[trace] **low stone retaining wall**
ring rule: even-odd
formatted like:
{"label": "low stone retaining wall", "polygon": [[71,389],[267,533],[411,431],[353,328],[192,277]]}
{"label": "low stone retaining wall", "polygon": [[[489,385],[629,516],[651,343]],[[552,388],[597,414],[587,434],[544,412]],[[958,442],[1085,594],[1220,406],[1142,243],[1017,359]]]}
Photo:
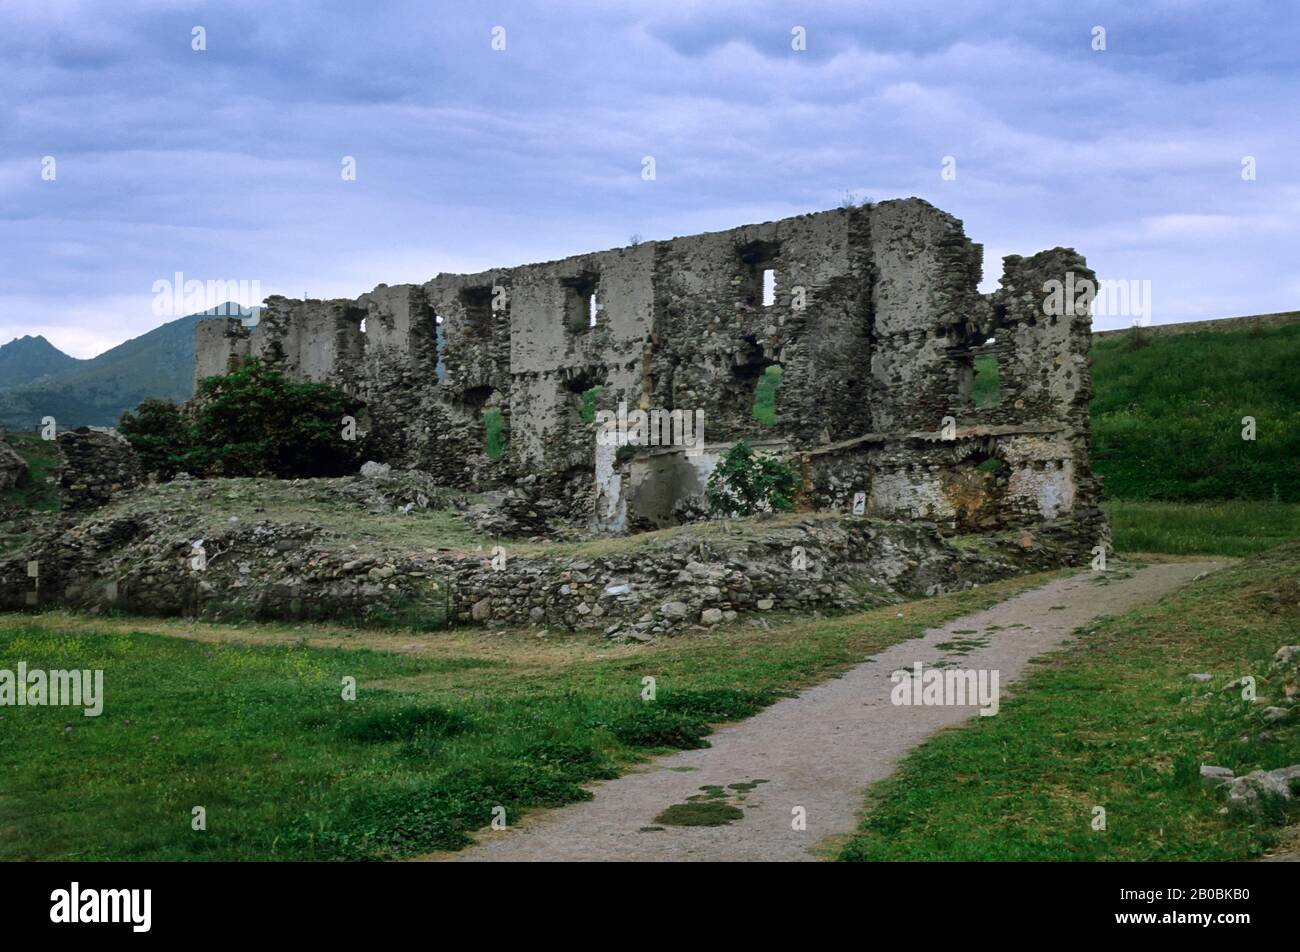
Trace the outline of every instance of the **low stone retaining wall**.
{"label": "low stone retaining wall", "polygon": [[339,541],[317,526],[266,522],[233,527],[205,540],[201,560],[188,539],[154,530],[146,516],[102,518],[47,530],[20,555],[0,562],[0,608],[13,609],[52,606],[228,620],[328,620],[432,629],[450,624],[501,626],[543,625],[570,630],[603,630],[612,637],[647,638],[752,613],[846,609],[957,590],[1028,571],[1066,565],[1087,568],[1105,519],[1097,512],[1097,522],[1064,520],[1029,530],[948,540],[933,525],[820,515],[771,525],[708,523],[620,547],[596,544],[588,551],[524,546],[517,555],[508,547],[480,554],[418,552],[392,555],[374,551],[340,551]]}

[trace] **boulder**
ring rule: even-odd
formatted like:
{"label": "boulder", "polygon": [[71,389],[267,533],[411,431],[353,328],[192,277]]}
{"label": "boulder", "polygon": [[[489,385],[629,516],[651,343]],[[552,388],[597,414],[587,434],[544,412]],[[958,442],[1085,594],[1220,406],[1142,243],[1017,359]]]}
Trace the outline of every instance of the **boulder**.
{"label": "boulder", "polygon": [[1201,765],[1199,773],[1203,784],[1210,787],[1217,787],[1231,782],[1235,779],[1233,770],[1224,767],[1211,765]]}
{"label": "boulder", "polygon": [[1227,806],[1230,813],[1242,816],[1252,816],[1260,813],[1261,799],[1267,797],[1285,801],[1292,799],[1294,788],[1300,780],[1300,764],[1270,771],[1256,770],[1242,777],[1236,778],[1228,785],[1228,797]]}

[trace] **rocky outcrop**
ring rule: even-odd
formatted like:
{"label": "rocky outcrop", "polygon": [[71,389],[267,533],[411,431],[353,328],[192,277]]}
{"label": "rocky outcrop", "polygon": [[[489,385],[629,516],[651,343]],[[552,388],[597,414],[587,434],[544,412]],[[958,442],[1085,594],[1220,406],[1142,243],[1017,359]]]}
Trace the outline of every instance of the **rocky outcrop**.
{"label": "rocky outcrop", "polygon": [[[1255,719],[1266,729],[1255,736],[1258,741],[1273,739],[1273,730],[1293,723],[1300,703],[1297,676],[1300,671],[1300,645],[1282,645],[1274,654],[1268,671],[1258,686],[1253,676],[1244,676],[1232,680],[1216,692],[1218,697],[1236,702],[1237,697],[1250,702],[1239,709],[1247,718]],[[1208,787],[1227,792],[1225,812],[1249,819],[1257,817],[1269,802],[1285,803],[1300,797],[1300,763],[1269,770],[1255,770],[1237,777],[1232,769],[1215,765],[1201,765],[1200,771],[1201,782]],[[1205,684],[1211,676],[1194,674],[1192,679]],[[1270,692],[1270,698],[1254,691],[1264,691],[1266,685]]]}
{"label": "rocky outcrop", "polygon": [[1238,778],[1230,769],[1211,765],[1201,765],[1200,773],[1203,782],[1209,787],[1227,790],[1226,809],[1229,814],[1248,819],[1256,817],[1268,801],[1288,802],[1300,795],[1300,764],[1266,771],[1258,769]]}

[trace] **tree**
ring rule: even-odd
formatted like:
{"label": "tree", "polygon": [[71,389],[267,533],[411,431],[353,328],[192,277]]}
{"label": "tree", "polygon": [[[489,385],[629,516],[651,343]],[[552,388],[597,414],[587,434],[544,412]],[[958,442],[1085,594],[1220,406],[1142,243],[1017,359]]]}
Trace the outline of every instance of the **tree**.
{"label": "tree", "polygon": [[146,467],[168,477],[180,470],[203,476],[273,476],[285,478],[341,475],[356,470],[362,454],[361,441],[344,439],[344,416],[357,417],[364,404],[338,389],[321,383],[292,383],[280,372],[253,357],[228,374],[208,377],[200,383],[194,402],[185,409],[150,400],[122,418],[121,429],[144,459]]}
{"label": "tree", "polygon": [[751,515],[760,511],[791,511],[801,486],[800,476],[787,462],[773,455],[756,453],[746,440],[741,440],[732,447],[715,467],[706,485],[706,495],[711,513],[724,516],[738,516]]}
{"label": "tree", "polygon": [[134,448],[146,473],[156,473],[161,479],[171,479],[180,469],[180,459],[192,449],[193,435],[181,407],[170,400],[146,399],[133,411],[124,411],[117,426]]}

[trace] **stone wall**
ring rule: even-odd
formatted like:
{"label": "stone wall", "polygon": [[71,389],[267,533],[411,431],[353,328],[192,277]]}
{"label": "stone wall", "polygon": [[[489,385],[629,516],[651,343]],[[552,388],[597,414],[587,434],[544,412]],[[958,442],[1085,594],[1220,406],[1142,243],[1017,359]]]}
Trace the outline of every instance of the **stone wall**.
{"label": "stone wall", "polygon": [[5,442],[0,441],[0,492],[6,491],[16,486],[21,480],[27,471],[27,463],[20,454]]}
{"label": "stone wall", "polygon": [[82,427],[58,434],[56,444],[59,454],[57,477],[62,509],[69,511],[94,509],[106,504],[116,495],[133,488],[145,480],[138,457],[125,438],[112,428]]}
{"label": "stone wall", "polygon": [[[809,491],[805,506],[844,509],[862,492],[872,513],[890,518],[923,516],[955,529],[1009,527],[1074,515],[1095,522],[1099,487],[1089,467],[1088,313],[1049,314],[1044,305],[1046,282],[1093,279],[1083,258],[1068,248],[1006,258],[999,291],[980,295],[983,249],[965,236],[960,221],[917,198],[825,212],[472,275],[439,275],[423,285],[381,286],[355,300],[268,300],[255,332],[227,320],[199,324],[196,374],[217,372],[243,356],[262,356],[296,378],[337,383],[367,401],[369,434],[379,454],[397,465],[425,470],[447,484],[481,491],[536,475],[545,493],[597,526],[613,530],[673,523],[708,476],[699,456],[646,449],[629,460],[597,445],[593,410],[704,410],[709,460],[740,438],[767,441],[801,458]],[[756,388],[770,366],[782,369],[773,427],[752,414]],[[981,354],[995,358],[1001,397],[991,406],[974,406],[976,363]],[[499,421],[506,448],[497,459],[488,453],[488,419]]]}
{"label": "stone wall", "polygon": [[[753,524],[733,535],[689,526],[621,550],[606,545],[591,554],[510,554],[498,567],[488,553],[436,553],[431,550],[384,551],[382,547],[343,551],[329,531],[308,524],[232,523],[204,537],[209,557],[203,572],[194,571],[192,539],[167,527],[166,514],[105,512],[77,522],[67,519],[45,527],[23,553],[0,558],[0,610],[52,606],[224,620],[325,620],[433,628],[462,623],[488,627],[541,625],[640,640],[763,613],[857,608],[958,590],[1035,569],[1088,564],[1088,540],[1079,540],[1068,524],[1047,523],[1032,532],[990,534],[956,543],[943,538],[931,524],[812,514]],[[39,588],[28,575],[31,563],[39,565]]]}

